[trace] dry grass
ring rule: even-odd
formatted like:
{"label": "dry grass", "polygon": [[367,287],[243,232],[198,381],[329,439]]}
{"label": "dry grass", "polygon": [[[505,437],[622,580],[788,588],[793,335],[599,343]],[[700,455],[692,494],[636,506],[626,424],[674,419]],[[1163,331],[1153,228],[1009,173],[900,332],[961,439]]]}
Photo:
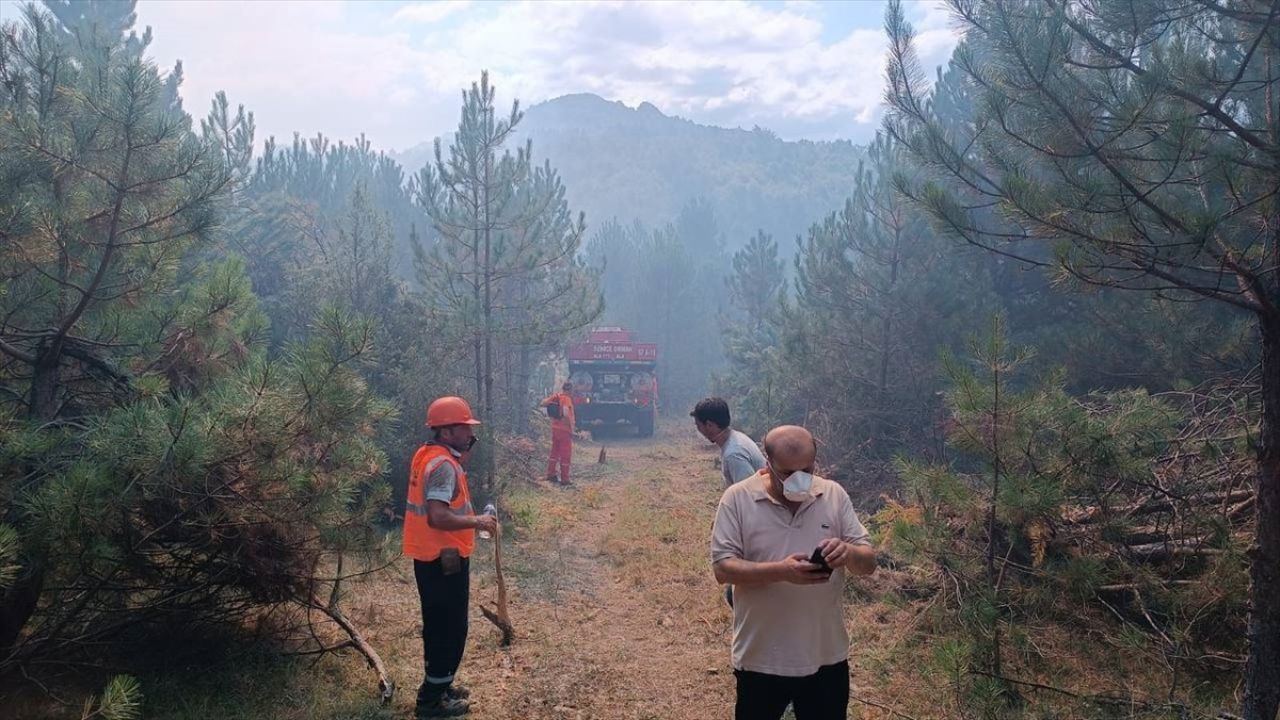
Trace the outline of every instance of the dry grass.
{"label": "dry grass", "polygon": [[[570,492],[543,491],[534,496],[533,525],[514,546],[511,564],[522,563],[553,591],[525,594],[511,607],[519,638],[510,652],[487,657],[469,656],[467,674],[478,673],[481,665],[514,671],[511,680],[488,697],[476,690],[476,718],[706,718],[709,699],[722,708],[729,702],[731,677],[727,673],[727,616],[721,607],[717,588],[706,571],[705,544],[714,505],[714,475],[708,462],[697,468],[654,464],[652,445],[616,440],[609,442],[609,462],[598,481],[579,471],[579,488]],[[692,511],[686,498],[702,498]],[[597,454],[592,443],[579,454]]]}
{"label": "dry grass", "polygon": [[[581,443],[576,452],[575,489],[567,490],[532,482],[516,482],[502,509],[509,516],[503,550],[516,642],[509,650],[498,647],[499,633],[473,608],[468,650],[459,676],[472,689],[475,720],[608,719],[701,720],[731,716],[733,679],[728,663],[731,618],[708,568],[707,541],[721,482],[709,447],[688,430],[666,428],[656,441],[608,439],[608,464],[595,465],[599,444]],[[217,718],[343,719],[410,718],[416,685],[422,676],[419,611],[410,562],[402,561],[388,572],[350,584],[346,608],[384,658],[399,687],[391,708],[377,706],[375,677],[353,653],[292,660],[230,644],[141,672],[148,698],[146,717],[179,720]],[[931,600],[905,600],[896,591],[910,576],[886,572],[850,583],[847,610],[855,688],[849,717],[870,720],[897,718],[965,718],[947,667],[949,644],[930,609]],[[1046,622],[1029,622],[1010,643],[1012,675],[1060,687],[1158,700],[1167,689],[1169,671],[1146,654],[1109,639]],[[1092,708],[1046,692],[1028,692],[1022,718],[1155,717],[1132,708]],[[481,540],[473,564],[473,605],[493,601],[491,545]],[[43,706],[19,705],[17,717],[78,717],[78,706],[44,702]]]}

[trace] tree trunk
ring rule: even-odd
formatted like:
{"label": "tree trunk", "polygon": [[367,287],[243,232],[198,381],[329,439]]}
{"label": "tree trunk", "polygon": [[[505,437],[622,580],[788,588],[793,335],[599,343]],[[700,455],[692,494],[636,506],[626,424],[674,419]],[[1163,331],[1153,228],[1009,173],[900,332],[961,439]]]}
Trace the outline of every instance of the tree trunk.
{"label": "tree trunk", "polygon": [[[992,595],[992,600],[999,607],[1000,588],[995,566],[997,530],[997,511],[999,500],[1001,473],[1000,437],[1001,419],[1001,387],[1002,377],[1000,364],[1004,360],[998,349],[990,360],[992,364],[993,395],[991,440],[992,446],[992,482],[990,506],[988,513],[988,534],[986,552],[986,569]],[[1002,677],[1000,618],[998,614],[992,623],[991,652],[990,660],[993,674],[997,677]],[[993,340],[1002,338],[1003,329],[998,323],[993,331]],[[1009,683],[1002,683],[1007,689]]]}
{"label": "tree trunk", "polygon": [[[484,244],[483,263],[483,382],[484,386],[483,399],[483,409],[485,421],[491,423],[495,422],[493,398],[493,363],[492,286],[493,280],[492,235],[493,223],[490,212],[492,185],[492,160],[493,150],[486,153],[484,175],[484,191],[485,195],[483,225]],[[487,491],[489,498],[494,498],[496,463],[496,448],[491,446],[488,452],[482,454],[481,458],[483,462],[481,484]],[[496,440],[496,428],[490,427],[490,438]]]}
{"label": "tree trunk", "polygon": [[1246,720],[1275,720],[1280,706],[1280,317],[1264,317],[1260,321],[1263,349],[1261,389],[1262,393],[1262,424],[1258,454],[1256,534],[1254,543],[1249,552],[1251,581],[1247,633],[1249,649],[1245,670],[1245,691],[1243,713]]}
{"label": "tree trunk", "polygon": [[[891,301],[886,309],[882,327],[881,344],[881,353],[877,393],[877,410],[875,422],[875,437],[883,437],[888,424],[887,419],[889,408],[887,397],[887,381],[894,339],[893,314],[896,310],[896,303]],[[887,294],[891,295],[895,292],[898,279],[899,265],[899,249],[902,231],[900,225],[894,224],[894,242],[890,267],[891,274]]]}
{"label": "tree trunk", "polygon": [[519,363],[514,392],[515,400],[514,416],[515,421],[514,428],[519,435],[526,435],[530,433],[529,410],[530,405],[529,388],[532,369],[532,351],[529,345],[526,343],[521,345],[519,353]]}
{"label": "tree trunk", "polygon": [[[477,223],[472,230],[471,258],[472,262],[473,278],[472,290],[475,310],[479,310],[481,298],[482,273],[480,251],[481,230],[479,226],[481,220],[480,215],[481,200],[477,191],[473,190],[471,198],[473,217]],[[482,340],[483,328],[478,326],[473,334],[473,353],[476,389],[475,400],[478,406],[482,407],[484,390],[483,373],[483,344]]]}
{"label": "tree trunk", "polygon": [[[0,667],[8,661],[15,644],[37,606],[44,580],[44,559],[42,554],[28,554],[21,558],[24,570],[12,586],[0,596]],[[33,363],[28,416],[31,421],[42,424],[55,420],[58,410],[58,398],[60,389],[61,341],[57,339],[52,346],[43,348]],[[5,519],[13,526],[20,527],[17,503],[5,512]]]}
{"label": "tree trunk", "polygon": [[28,416],[30,420],[43,424],[55,419],[58,409],[58,396],[60,387],[61,341],[55,341],[56,347],[46,347],[41,350],[33,366],[29,401],[30,401]]}
{"label": "tree trunk", "polygon": [[13,652],[21,633],[35,611],[43,587],[44,573],[43,560],[39,558],[24,558],[26,565],[23,572],[3,596],[3,602],[0,602],[0,672],[4,669],[13,658]]}

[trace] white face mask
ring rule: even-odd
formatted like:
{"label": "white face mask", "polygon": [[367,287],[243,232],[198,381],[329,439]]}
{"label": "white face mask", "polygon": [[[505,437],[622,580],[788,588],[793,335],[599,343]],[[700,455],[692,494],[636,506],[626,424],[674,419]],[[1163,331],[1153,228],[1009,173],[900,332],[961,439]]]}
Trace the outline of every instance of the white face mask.
{"label": "white face mask", "polygon": [[803,471],[797,471],[788,476],[783,482],[783,494],[786,500],[793,502],[804,502],[811,498],[811,489],[813,478],[813,474]]}

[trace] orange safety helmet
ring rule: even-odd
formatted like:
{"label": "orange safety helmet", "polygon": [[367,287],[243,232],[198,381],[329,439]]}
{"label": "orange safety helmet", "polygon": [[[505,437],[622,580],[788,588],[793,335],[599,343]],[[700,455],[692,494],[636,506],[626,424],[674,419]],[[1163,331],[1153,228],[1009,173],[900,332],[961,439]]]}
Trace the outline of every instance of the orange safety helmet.
{"label": "orange safety helmet", "polygon": [[431,428],[436,428],[453,425],[481,425],[480,421],[475,419],[468,403],[462,398],[455,396],[446,396],[434,400],[430,405],[427,412],[426,425]]}

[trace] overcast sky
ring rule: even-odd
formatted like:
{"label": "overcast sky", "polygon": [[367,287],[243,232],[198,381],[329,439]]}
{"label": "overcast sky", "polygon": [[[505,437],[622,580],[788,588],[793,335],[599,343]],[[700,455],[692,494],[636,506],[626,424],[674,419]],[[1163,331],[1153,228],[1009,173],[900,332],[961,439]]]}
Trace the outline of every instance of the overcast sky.
{"label": "overcast sky", "polygon": [[[884,66],[883,0],[840,2],[507,2],[350,0],[140,0],[138,26],[152,26],[155,37],[149,52],[164,69],[184,61],[184,106],[195,115],[203,115],[213,94],[220,89],[255,113],[260,141],[270,134],[286,140],[296,131],[347,140],[362,132],[382,149],[403,149],[441,134],[456,126],[461,90],[488,68],[504,108],[516,96],[526,106],[568,93],[589,92],[633,106],[647,100],[668,114],[725,127],[766,126],[785,138],[868,140],[878,126]],[[945,9],[930,0],[907,3],[918,32],[922,57],[930,67],[946,61],[956,41]]]}

